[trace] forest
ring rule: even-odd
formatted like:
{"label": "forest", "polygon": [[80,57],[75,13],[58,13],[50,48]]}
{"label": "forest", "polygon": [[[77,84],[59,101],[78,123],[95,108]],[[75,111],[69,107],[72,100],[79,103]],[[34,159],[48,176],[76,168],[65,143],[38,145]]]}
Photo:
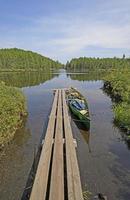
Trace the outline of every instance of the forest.
{"label": "forest", "polygon": [[51,59],[41,55],[37,53],[35,53],[31,51],[26,51],[21,49],[13,48],[11,49],[0,49],[0,71],[32,71],[47,70],[47,71],[59,68],[60,66],[61,68],[61,63],[57,61],[55,61]]}
{"label": "forest", "polygon": [[111,58],[93,58],[82,57],[78,58],[75,58],[70,61],[71,62],[67,61],[66,65],[66,69],[69,71],[74,70],[72,71],[76,71],[83,72],[93,70],[102,70],[106,69],[110,70],[114,68],[119,68],[130,67],[130,58],[115,58],[117,57]]}

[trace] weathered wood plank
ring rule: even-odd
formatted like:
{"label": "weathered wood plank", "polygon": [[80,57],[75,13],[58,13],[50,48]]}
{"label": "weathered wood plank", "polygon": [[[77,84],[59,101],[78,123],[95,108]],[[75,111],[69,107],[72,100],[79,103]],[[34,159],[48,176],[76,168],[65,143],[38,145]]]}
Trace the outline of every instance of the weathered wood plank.
{"label": "weathered wood plank", "polygon": [[56,129],[55,136],[54,151],[52,165],[51,183],[50,188],[50,195],[49,199],[52,200],[64,200],[64,173],[63,156],[63,128],[62,117],[62,113],[61,90],[59,90],[59,98],[58,105]]}
{"label": "weathered wood plank", "polygon": [[[68,109],[65,98],[65,90],[56,90],[55,96],[50,116],[43,147],[41,154],[39,163],[31,195],[30,200],[45,200],[46,196],[48,181],[49,169],[51,168],[51,174],[50,187],[49,200],[64,200],[64,160],[63,143],[65,143],[66,152],[67,176],[68,196],[68,200],[83,200],[82,190],[81,185],[80,176],[75,148],[69,117],[68,113]],[[51,156],[53,152],[52,163],[50,167]],[[63,137],[63,130],[65,134],[65,140]],[[62,104],[63,106],[63,114],[62,111]],[[58,101],[58,107],[56,106]],[[54,126],[56,121],[56,127]],[[64,129],[63,126],[63,121],[64,123]],[[54,136],[54,131],[55,133],[55,139]],[[52,148],[54,144],[54,149]],[[62,97],[63,94],[63,99]]]}
{"label": "weathered wood plank", "polygon": [[35,179],[32,190],[30,198],[30,200],[45,200],[46,196],[47,185],[49,172],[51,156],[52,151],[53,139],[54,129],[55,123],[55,119],[57,106],[58,94],[58,89],[55,94],[54,100],[50,116],[48,124],[48,128],[47,129],[45,138],[43,148],[41,154],[37,171],[35,178]]}
{"label": "weathered wood plank", "polygon": [[68,200],[83,200],[83,197],[81,183],[79,170],[77,158],[75,149],[75,145],[74,145],[72,132],[70,123],[69,119],[68,110],[65,98],[65,92],[63,89],[63,110],[64,124],[65,138],[66,144],[66,153],[67,171],[67,176],[68,194]]}

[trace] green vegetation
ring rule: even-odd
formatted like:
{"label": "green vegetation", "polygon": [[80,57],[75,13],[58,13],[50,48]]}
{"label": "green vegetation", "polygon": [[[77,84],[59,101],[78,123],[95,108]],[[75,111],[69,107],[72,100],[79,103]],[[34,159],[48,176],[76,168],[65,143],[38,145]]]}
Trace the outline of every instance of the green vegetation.
{"label": "green vegetation", "polygon": [[32,51],[27,51],[15,48],[11,48],[13,49],[0,49],[0,71],[32,71],[47,70],[45,71],[54,70],[58,68],[62,66],[61,65],[58,61],[54,61],[51,59],[43,56],[37,53],[31,52]]}
{"label": "green vegetation", "polygon": [[11,87],[6,86],[4,83],[0,83],[0,148],[1,148],[6,144],[13,138],[17,128],[21,125],[23,117],[24,116],[28,113],[26,113],[25,103],[25,99],[23,95],[19,89]]}
{"label": "green vegetation", "polygon": [[113,106],[113,108],[115,116],[115,121],[117,125],[124,129],[129,130],[130,130],[130,68],[126,68],[122,69],[117,69],[110,72],[104,79],[105,80],[104,87],[108,93],[110,93],[112,97],[115,101],[115,103]]}
{"label": "green vegetation", "polygon": [[[61,64],[38,54],[30,51],[26,51],[14,48],[15,49],[0,49],[0,81],[5,81],[6,85],[2,83],[0,85],[0,125],[1,123],[0,132],[0,146],[2,146],[13,138],[16,130],[21,123],[23,117],[26,113],[25,104],[25,100],[21,92],[17,89],[12,87],[7,87],[11,85],[19,87],[35,85],[50,79],[54,76],[50,73],[40,73],[39,71],[49,72],[53,70],[61,68]],[[73,59],[65,65],[68,72],[89,72],[83,75],[82,76],[78,75],[78,80],[92,80],[91,75],[94,80],[104,79],[104,87],[109,93],[115,101],[113,108],[115,116],[115,121],[118,126],[127,130],[130,130],[130,66],[130,59],[126,59],[123,55],[123,59],[115,58],[87,58],[85,57],[81,58]],[[73,79],[77,79],[77,75],[73,73],[69,75]],[[20,71],[20,73],[13,73],[10,71]],[[21,73],[21,71],[28,71],[28,73],[26,72]],[[9,71],[8,73],[4,73],[4,71]]]}
{"label": "green vegetation", "polygon": [[90,198],[92,195],[92,193],[87,190],[86,190],[84,191],[83,192],[83,196],[84,200],[90,200]]}
{"label": "green vegetation", "polygon": [[[8,87],[14,85],[15,86],[20,87],[34,85],[38,84],[52,78],[53,76],[51,72],[50,74],[50,71],[58,69],[62,66],[61,65],[58,61],[56,62],[48,58],[32,52],[14,48],[15,49],[0,49],[0,104],[0,148],[1,148],[13,138],[17,128],[21,125],[23,118],[26,114],[25,101],[25,99],[22,93],[19,89],[12,87]],[[40,73],[41,71],[46,72],[48,73]],[[4,83],[1,82],[2,81],[6,82],[6,86]]]}
{"label": "green vegetation", "polygon": [[130,104],[124,103],[120,103],[122,104],[118,104],[114,106],[115,119],[117,124],[122,128],[125,128],[126,130],[130,130]]}
{"label": "green vegetation", "polygon": [[66,67],[67,71],[69,71],[73,70],[73,72],[76,71],[83,72],[93,70],[104,70],[108,69],[109,70],[113,68],[119,68],[130,67],[130,59],[126,59],[122,58],[123,59],[118,58],[114,57],[116,58],[95,58],[79,57],[81,58],[76,58],[71,60],[71,61],[66,63]]}
{"label": "green vegetation", "polygon": [[[78,75],[79,76],[78,80],[88,80],[89,74],[94,73],[95,73],[95,80],[100,77],[100,79],[104,79],[104,87],[106,91],[110,94],[112,98],[115,102],[113,106],[114,116],[115,114],[115,120],[114,120],[117,125],[126,130],[130,130],[130,59],[126,59],[124,55],[123,54],[123,58],[88,58],[84,57],[72,59],[71,61],[66,63],[66,68],[68,72],[89,72],[82,76]],[[71,74],[72,79],[75,79],[75,74]]]}

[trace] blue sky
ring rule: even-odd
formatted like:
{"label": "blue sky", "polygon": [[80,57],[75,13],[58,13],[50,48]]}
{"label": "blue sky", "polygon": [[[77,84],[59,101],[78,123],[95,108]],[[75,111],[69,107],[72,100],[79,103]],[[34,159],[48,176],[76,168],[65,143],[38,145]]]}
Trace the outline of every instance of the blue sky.
{"label": "blue sky", "polygon": [[122,57],[123,52],[130,57],[130,0],[91,0],[36,0],[0,0],[0,48],[10,48],[15,47],[34,51],[62,62],[69,60],[74,57],[86,56],[93,57],[112,57],[117,56]]}

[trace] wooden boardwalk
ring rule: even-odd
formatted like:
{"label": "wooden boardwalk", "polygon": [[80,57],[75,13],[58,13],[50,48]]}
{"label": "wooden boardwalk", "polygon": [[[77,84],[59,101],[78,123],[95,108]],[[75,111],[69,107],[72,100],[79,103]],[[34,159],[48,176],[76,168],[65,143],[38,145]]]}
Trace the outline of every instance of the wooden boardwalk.
{"label": "wooden boardwalk", "polygon": [[77,159],[74,141],[71,128],[65,96],[65,90],[59,90],[56,90],[48,125],[44,142],[39,162],[34,182],[30,198],[30,200],[83,200],[82,190],[81,185],[80,176]]}

